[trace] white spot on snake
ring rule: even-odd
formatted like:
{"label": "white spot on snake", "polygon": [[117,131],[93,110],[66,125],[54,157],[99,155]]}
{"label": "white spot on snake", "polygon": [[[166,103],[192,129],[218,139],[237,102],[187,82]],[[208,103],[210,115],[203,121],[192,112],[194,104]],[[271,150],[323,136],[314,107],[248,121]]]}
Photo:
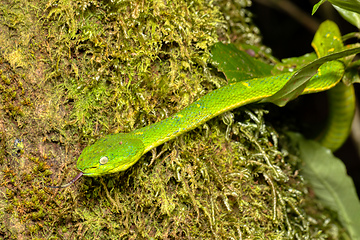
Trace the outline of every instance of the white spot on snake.
{"label": "white spot on snake", "polygon": [[103,165],[107,163],[109,159],[107,158],[109,157],[104,156],[102,157],[101,157],[99,161],[101,165]]}

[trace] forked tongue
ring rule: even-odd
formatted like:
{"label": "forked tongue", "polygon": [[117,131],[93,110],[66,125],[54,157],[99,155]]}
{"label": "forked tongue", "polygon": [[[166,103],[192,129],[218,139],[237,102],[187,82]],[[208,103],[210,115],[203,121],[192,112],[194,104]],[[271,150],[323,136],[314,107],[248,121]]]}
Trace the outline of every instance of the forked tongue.
{"label": "forked tongue", "polygon": [[81,172],[75,176],[69,183],[63,185],[57,186],[48,186],[46,187],[55,188],[64,188],[69,186],[79,179],[83,174],[83,172]]}

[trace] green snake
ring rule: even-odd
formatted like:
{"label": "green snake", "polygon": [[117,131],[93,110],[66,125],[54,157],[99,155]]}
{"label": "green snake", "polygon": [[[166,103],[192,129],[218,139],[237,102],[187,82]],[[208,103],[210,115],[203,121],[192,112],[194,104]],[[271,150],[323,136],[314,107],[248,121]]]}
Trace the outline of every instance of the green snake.
{"label": "green snake", "polygon": [[[294,73],[285,73],[277,75],[241,81],[224,86],[205,95],[174,115],[161,121],[133,131],[128,133],[109,134],[84,149],[78,159],[77,168],[81,171],[72,181],[59,187],[67,187],[83,175],[88,176],[99,176],[126,170],[133,165],[148,151],[172,139],[201,125],[210,119],[223,113],[250,103],[257,102],[276,93],[287,83]],[[348,87],[338,81],[342,79],[344,72],[344,65],[342,61],[337,60],[323,64],[309,82],[302,94],[314,93],[331,89],[331,95],[335,101],[330,101],[331,108],[329,124],[318,140],[324,145],[333,150],[339,147],[345,140],[349,132],[355,104],[353,86]],[[323,24],[317,33],[312,44],[319,58],[334,51],[341,50],[342,44],[340,37],[334,37],[334,33],[328,31]],[[335,28],[335,35],[340,35],[339,29]],[[315,39],[321,38],[320,42]],[[326,44],[323,44],[324,38]]]}

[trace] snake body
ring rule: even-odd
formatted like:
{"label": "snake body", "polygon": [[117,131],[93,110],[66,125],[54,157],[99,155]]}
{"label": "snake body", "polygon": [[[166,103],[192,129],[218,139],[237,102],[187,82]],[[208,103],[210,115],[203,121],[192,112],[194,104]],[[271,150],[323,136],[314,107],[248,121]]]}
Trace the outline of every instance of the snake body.
{"label": "snake body", "polygon": [[[178,136],[199,126],[210,119],[232,109],[261,100],[274,94],[281,89],[293,74],[289,73],[261,78],[257,78],[224,86],[205,95],[182,110],[174,115],[157,123],[135,130],[129,133],[121,133],[106,136],[100,139],[92,145],[85,148],[79,158],[77,164],[78,169],[85,175],[92,176],[97,176],[125,170],[137,162],[143,154],[167,141],[171,140]],[[327,90],[335,86],[340,80],[344,73],[344,66],[342,62],[338,61],[333,61],[324,64],[319,69],[317,74],[313,76],[303,93],[304,94]]]}
{"label": "snake body", "polygon": [[337,150],[345,141],[350,133],[352,121],[354,116],[355,110],[356,100],[353,85],[347,86],[341,82],[327,92],[328,96],[329,108],[328,106],[329,112],[327,122],[325,127],[321,133],[316,140],[321,144],[329,149],[333,151]]}
{"label": "snake body", "polygon": [[[277,75],[241,81],[224,86],[205,95],[174,115],[161,121],[128,133],[111,134],[100,139],[92,145],[85,148],[77,161],[77,168],[81,171],[71,182],[59,187],[66,187],[75,181],[83,175],[90,176],[98,176],[126,170],[138,161],[148,151],[178,136],[199,126],[212,118],[230,110],[240,107],[244,105],[262,100],[275,94],[290,80],[294,73],[285,73]],[[355,100],[352,86],[348,87],[343,84],[336,86],[342,78],[345,70],[344,63],[339,60],[335,61],[327,62],[320,67],[315,75],[311,78],[302,94],[314,93],[331,89],[331,103],[330,120],[325,132],[319,138],[320,143],[334,151],[345,141],[351,124]],[[326,21],[321,25],[314,38],[313,46],[319,58],[332,52],[341,50],[343,46],[340,39],[341,35],[336,25],[330,21]]]}

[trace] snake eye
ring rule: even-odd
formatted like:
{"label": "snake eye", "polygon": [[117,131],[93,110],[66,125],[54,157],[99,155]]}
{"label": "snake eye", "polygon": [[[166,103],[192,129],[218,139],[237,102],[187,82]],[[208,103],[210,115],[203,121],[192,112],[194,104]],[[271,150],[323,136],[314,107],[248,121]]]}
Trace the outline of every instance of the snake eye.
{"label": "snake eye", "polygon": [[102,157],[101,157],[99,161],[101,166],[102,165],[103,165],[107,163],[109,159],[107,158],[109,157],[104,156]]}

